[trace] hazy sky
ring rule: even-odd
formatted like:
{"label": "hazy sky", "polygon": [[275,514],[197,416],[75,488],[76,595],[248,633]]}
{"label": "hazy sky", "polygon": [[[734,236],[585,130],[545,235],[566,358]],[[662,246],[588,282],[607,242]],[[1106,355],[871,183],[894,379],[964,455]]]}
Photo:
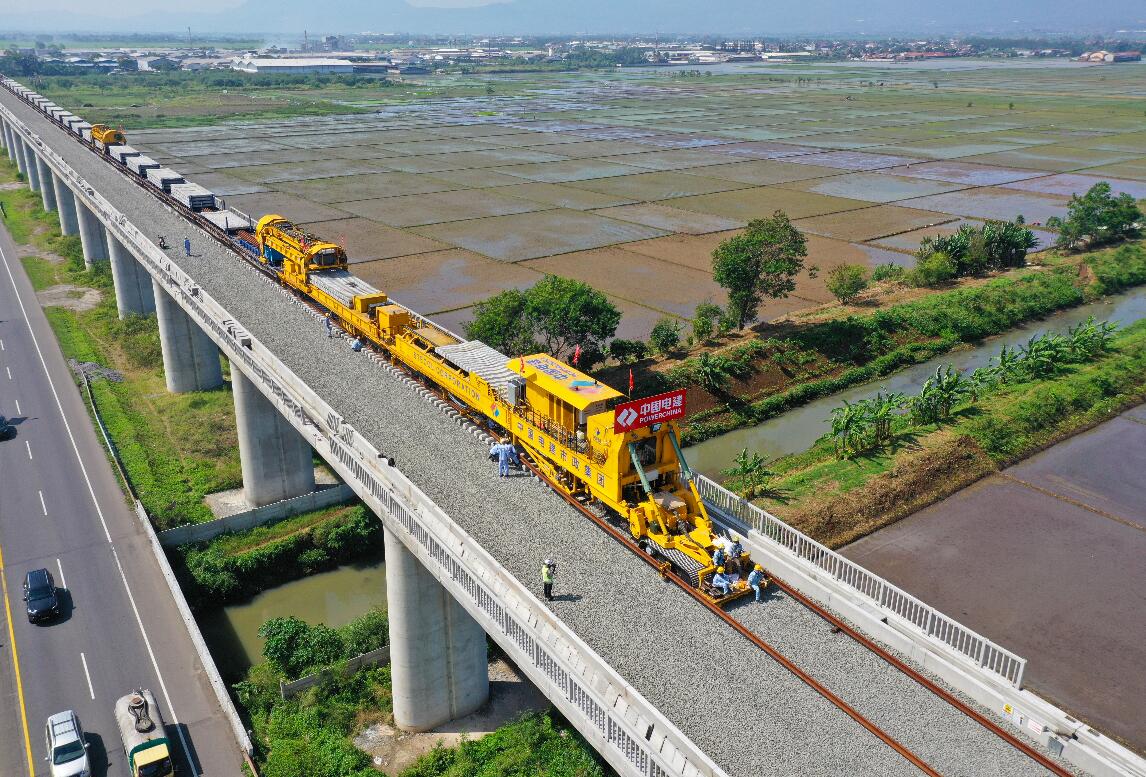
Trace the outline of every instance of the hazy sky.
{"label": "hazy sky", "polygon": [[[100,13],[109,16],[129,16],[157,10],[163,4],[158,4],[153,0],[115,0],[115,2],[98,4]],[[94,5],[88,0],[38,0],[34,6],[46,13],[58,13],[91,14]],[[417,7],[463,8],[495,4],[509,0],[406,0],[408,4]],[[197,10],[208,12],[215,12],[227,10],[240,6],[245,0],[195,0],[194,5]],[[22,0],[0,0],[0,8],[9,2],[18,3]],[[284,6],[305,4],[283,0]]]}
{"label": "hazy sky", "polygon": [[1088,3],[1077,0],[653,0],[179,0],[116,0],[101,3],[91,0],[0,0],[0,23],[11,29],[31,31],[180,31],[189,26],[197,32],[266,33],[392,32],[464,34],[594,33],[631,32],[708,33],[742,35],[798,33],[811,34],[869,34],[891,31],[917,35],[973,32],[1012,33],[1056,31],[1075,33],[1146,28],[1146,0],[1100,0]]}

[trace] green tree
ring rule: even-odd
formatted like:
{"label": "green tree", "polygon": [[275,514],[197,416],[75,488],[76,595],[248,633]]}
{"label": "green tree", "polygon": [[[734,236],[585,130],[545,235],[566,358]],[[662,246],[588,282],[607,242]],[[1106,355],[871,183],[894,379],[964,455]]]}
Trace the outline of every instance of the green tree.
{"label": "green tree", "polygon": [[605,295],[583,282],[554,275],[548,275],[526,292],[526,315],[548,353],[559,359],[568,356],[578,344],[585,350],[604,353],[604,343],[615,334],[622,315]]}
{"label": "green tree", "polygon": [[952,278],[957,274],[957,268],[955,263],[945,252],[937,251],[917,260],[915,268],[908,275],[908,279],[914,286],[933,287]]}
{"label": "green tree", "polygon": [[680,324],[676,319],[668,317],[662,317],[656,323],[651,331],[649,341],[652,347],[660,354],[667,354],[676,349],[680,343]]}
{"label": "green tree", "polygon": [[1139,225],[1144,216],[1132,196],[1124,192],[1114,197],[1110,183],[1102,181],[1095,184],[1082,196],[1073,195],[1068,204],[1068,214],[1065,220],[1058,217],[1049,218],[1046,226],[1059,230],[1057,247],[1070,249],[1083,244],[1101,245],[1137,236],[1140,232]]}
{"label": "green tree", "polygon": [[644,343],[638,340],[627,340],[619,338],[615,338],[610,342],[608,351],[609,355],[621,363],[631,363],[643,358],[648,354],[648,346]]}
{"label": "green tree", "polygon": [[868,285],[868,270],[862,265],[841,265],[828,272],[826,280],[827,289],[842,303],[847,304],[853,301]]}
{"label": "green tree", "polygon": [[728,313],[740,330],[756,318],[758,309],[765,297],[778,298],[786,297],[795,287],[795,276],[804,269],[804,259],[807,254],[805,237],[791,224],[785,212],[777,210],[770,218],[749,221],[745,232],[723,241],[713,252],[713,276],[717,283],[727,290],[729,298]]}
{"label": "green tree", "polygon": [[269,619],[259,628],[258,633],[265,641],[263,656],[288,677],[293,679],[303,675],[307,670],[328,665],[341,660],[345,654],[345,646],[339,632],[322,624],[312,626],[294,616]]}
{"label": "green tree", "polygon": [[534,325],[528,316],[528,301],[526,293],[516,289],[510,289],[476,304],[474,320],[465,325],[466,336],[472,340],[478,340],[511,356],[517,356],[538,351],[542,348],[535,339]]}
{"label": "green tree", "polygon": [[962,374],[950,365],[945,365],[937,368],[934,374],[925,381],[917,395],[911,398],[910,405],[912,416],[918,421],[924,423],[937,423],[948,418],[955,404],[966,396],[972,393],[973,387],[971,382],[963,378]]}
{"label": "green tree", "polygon": [[693,336],[696,342],[702,343],[711,338],[715,331],[719,321],[724,316],[724,311],[716,304],[704,302],[696,306],[692,323]]}
{"label": "green tree", "polygon": [[726,359],[704,352],[697,357],[692,367],[693,376],[695,380],[707,390],[714,393],[722,391],[727,385],[730,379],[730,369]]}

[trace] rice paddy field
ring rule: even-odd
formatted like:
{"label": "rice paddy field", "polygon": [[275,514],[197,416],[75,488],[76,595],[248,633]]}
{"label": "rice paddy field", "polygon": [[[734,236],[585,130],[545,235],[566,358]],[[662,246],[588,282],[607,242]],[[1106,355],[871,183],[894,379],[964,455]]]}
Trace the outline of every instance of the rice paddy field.
{"label": "rice paddy field", "polygon": [[489,76],[494,93],[354,103],[359,113],[128,132],[130,142],[224,197],[227,204],[252,216],[278,212],[347,247],[357,272],[395,297],[454,328],[470,319],[473,304],[503,289],[528,287],[547,272],[582,279],[606,292],[624,312],[619,337],[645,337],[661,315],[688,319],[697,303],[726,301],[711,277],[710,251],[748,221],[782,209],[809,237],[809,263],[818,266],[822,279],[802,277],[792,297],[763,306],[768,320],[828,300],[821,275],[838,264],[910,264],[921,239],[986,219],[1023,217],[1037,229],[1051,216],[1064,216],[1069,196],[1103,179],[1139,198],[1146,197],[1146,64],[1086,65],[1073,63],[956,60],[946,64],[722,65],[692,76],[660,69]]}

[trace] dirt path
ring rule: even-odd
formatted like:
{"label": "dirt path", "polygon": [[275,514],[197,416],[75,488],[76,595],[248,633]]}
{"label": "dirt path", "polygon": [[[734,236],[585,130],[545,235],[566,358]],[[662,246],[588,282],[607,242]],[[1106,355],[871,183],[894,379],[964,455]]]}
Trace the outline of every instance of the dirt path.
{"label": "dirt path", "polygon": [[93,309],[100,303],[102,296],[100,290],[68,284],[60,284],[37,292],[37,299],[42,307],[62,307],[78,312],[82,312]]}
{"label": "dirt path", "polygon": [[464,738],[472,740],[479,738],[528,711],[541,711],[548,708],[549,703],[537,689],[519,674],[513,665],[500,658],[490,663],[490,699],[482,708],[470,716],[450,722],[430,732],[415,734],[402,732],[387,724],[381,723],[368,727],[354,738],[354,744],[373,758],[374,766],[385,774],[395,777],[440,743],[443,747],[456,747]]}

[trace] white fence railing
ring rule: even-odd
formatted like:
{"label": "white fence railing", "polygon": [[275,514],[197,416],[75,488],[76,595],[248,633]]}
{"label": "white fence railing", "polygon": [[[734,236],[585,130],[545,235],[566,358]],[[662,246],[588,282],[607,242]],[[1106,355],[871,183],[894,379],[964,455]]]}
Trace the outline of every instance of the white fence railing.
{"label": "white fence railing", "polygon": [[739,497],[705,476],[697,474],[695,480],[697,489],[706,505],[738,521],[792,555],[824,572],[849,587],[890,616],[938,641],[963,659],[975,662],[980,668],[999,675],[1017,688],[1021,688],[1026,660],[966,627],[875,574],[795,529],[761,508]]}
{"label": "white fence railing", "polygon": [[[617,772],[626,777],[727,777],[726,773],[561,620],[539,602],[534,595],[400,471],[388,465],[373,446],[214,299],[11,112],[0,105],[0,114],[12,122],[109,230],[126,247],[220,348],[234,367],[239,367],[403,542]],[[266,280],[252,268],[252,284]]]}

